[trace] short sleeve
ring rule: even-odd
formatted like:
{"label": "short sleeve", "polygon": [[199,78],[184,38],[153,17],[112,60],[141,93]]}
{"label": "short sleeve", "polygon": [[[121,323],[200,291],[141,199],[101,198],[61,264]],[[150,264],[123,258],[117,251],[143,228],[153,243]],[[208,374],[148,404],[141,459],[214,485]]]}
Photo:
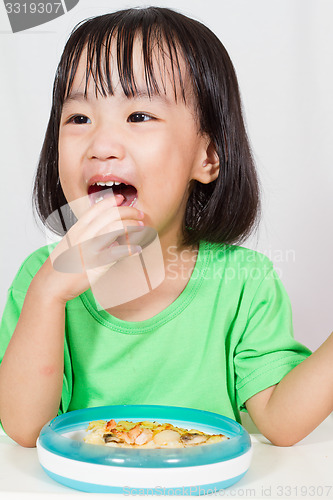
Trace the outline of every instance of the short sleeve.
{"label": "short sleeve", "polygon": [[5,306],[0,323],[0,363],[1,363],[9,342],[16,327],[22,309],[26,294],[33,278],[48,256],[48,252],[45,247],[43,247],[27,257],[20,267],[7,293],[7,297]]}
{"label": "short sleeve", "polygon": [[0,325],[0,363],[1,363],[9,342],[17,324],[23,304],[25,296],[24,294],[19,292],[15,293],[14,288],[10,288],[7,293],[7,298],[6,303]]}
{"label": "short sleeve", "polygon": [[240,410],[245,410],[245,402],[255,394],[279,382],[287,373],[310,355],[311,351],[300,343],[295,340],[293,334],[292,316],[290,300],[275,270],[271,268],[258,286],[250,306],[245,329],[235,350],[234,363],[235,371],[237,403]]}

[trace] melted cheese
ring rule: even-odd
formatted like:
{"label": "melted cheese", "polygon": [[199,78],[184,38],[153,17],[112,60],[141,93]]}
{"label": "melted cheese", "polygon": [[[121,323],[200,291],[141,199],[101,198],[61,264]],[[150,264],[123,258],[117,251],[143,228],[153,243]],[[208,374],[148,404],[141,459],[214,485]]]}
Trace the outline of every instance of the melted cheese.
{"label": "melted cheese", "polygon": [[161,424],[156,422],[144,421],[140,422],[120,421],[117,423],[113,420],[107,421],[99,420],[90,422],[87,428],[88,435],[84,439],[85,442],[91,444],[125,448],[146,448],[150,449],[167,448],[183,448],[187,447],[220,442],[229,438],[221,434],[217,435],[212,435],[193,429],[190,430],[173,426],[172,424],[166,423]]}

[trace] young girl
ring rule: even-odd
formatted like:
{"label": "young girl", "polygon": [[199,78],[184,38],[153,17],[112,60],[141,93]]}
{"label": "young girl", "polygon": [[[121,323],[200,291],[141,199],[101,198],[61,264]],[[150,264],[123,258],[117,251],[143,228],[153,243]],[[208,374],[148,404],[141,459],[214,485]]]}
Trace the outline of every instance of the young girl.
{"label": "young girl", "polygon": [[[271,263],[264,255],[238,246],[258,223],[258,184],[243,122],[237,82],[232,64],[221,42],[203,25],[169,9],[151,7],[146,9],[130,9],[87,20],[74,30],[65,48],[56,75],[51,114],[37,172],[34,192],[37,211],[44,223],[56,232],[53,213],[61,214],[67,202],[74,216],[71,228],[64,222],[65,236],[55,248],[43,247],[26,258],[10,288],[0,330],[0,419],[6,433],[23,446],[34,446],[41,427],[57,414],[85,407],[115,404],[165,404],[213,411],[240,420],[240,410],[247,410],[262,433],[277,445],[291,445],[310,433],[333,409],[333,336],[314,354],[293,339],[289,299]],[[164,272],[159,284],[141,293],[131,281],[139,262],[150,262],[149,245],[144,247],[140,234],[150,227],[158,236]],[[68,258],[66,271],[56,266],[57,258],[68,255],[68,247],[76,249],[83,265],[79,271]],[[101,303],[122,290],[129,299],[101,307]],[[110,196],[103,190],[114,182]]]}

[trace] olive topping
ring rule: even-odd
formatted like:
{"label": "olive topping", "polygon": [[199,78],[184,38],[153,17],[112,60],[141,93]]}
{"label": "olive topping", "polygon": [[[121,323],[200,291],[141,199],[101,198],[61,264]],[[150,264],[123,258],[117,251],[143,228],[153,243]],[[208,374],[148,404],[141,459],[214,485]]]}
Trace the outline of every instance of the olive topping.
{"label": "olive topping", "polygon": [[104,442],[107,443],[115,442],[116,443],[124,443],[124,440],[123,440],[116,436],[112,433],[107,433],[103,435]]}
{"label": "olive topping", "polygon": [[207,441],[207,436],[197,433],[186,433],[182,435],[180,439],[184,444],[187,444],[191,442],[191,444],[199,444],[204,442]]}

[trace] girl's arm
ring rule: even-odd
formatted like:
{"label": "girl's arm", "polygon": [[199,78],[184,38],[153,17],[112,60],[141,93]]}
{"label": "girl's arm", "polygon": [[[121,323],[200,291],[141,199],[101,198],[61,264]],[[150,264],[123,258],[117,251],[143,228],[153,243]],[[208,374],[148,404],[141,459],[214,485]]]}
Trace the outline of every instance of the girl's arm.
{"label": "girl's arm", "polygon": [[[65,303],[59,300],[46,290],[41,278],[45,267],[34,279],[29,287],[17,325],[0,366],[0,416],[4,429],[8,435],[22,446],[33,447],[42,427],[47,421],[56,416],[59,408],[62,389],[63,375],[65,312]],[[51,262],[46,262],[44,266],[52,266]]]}
{"label": "girl's arm", "polygon": [[[94,271],[94,279],[98,279],[116,261],[138,251],[136,246],[128,245],[111,246],[120,231],[125,233],[127,226],[141,226],[143,214],[133,207],[119,207],[115,209],[116,203],[120,204],[123,198],[120,194],[113,199],[109,198],[90,208],[68,232],[39,270],[33,279],[27,292],[19,319],[0,366],[0,419],[5,430],[10,437],[23,446],[33,447],[43,425],[57,415],[60,403],[63,383],[65,312],[66,303],[88,289],[91,285],[86,272],[61,273],[55,270],[52,265],[53,260],[68,248],[68,241],[73,246],[90,241],[89,254],[85,253],[88,258],[92,256],[98,261],[110,263],[104,266],[97,265]],[[103,240],[97,238],[103,234]]]}
{"label": "girl's arm", "polygon": [[294,444],[305,437],[317,427],[333,410],[333,334],[309,357],[288,373],[278,384],[260,392],[249,399],[246,403],[246,407],[252,419],[260,431],[264,435],[274,444],[281,446],[289,446]]}

